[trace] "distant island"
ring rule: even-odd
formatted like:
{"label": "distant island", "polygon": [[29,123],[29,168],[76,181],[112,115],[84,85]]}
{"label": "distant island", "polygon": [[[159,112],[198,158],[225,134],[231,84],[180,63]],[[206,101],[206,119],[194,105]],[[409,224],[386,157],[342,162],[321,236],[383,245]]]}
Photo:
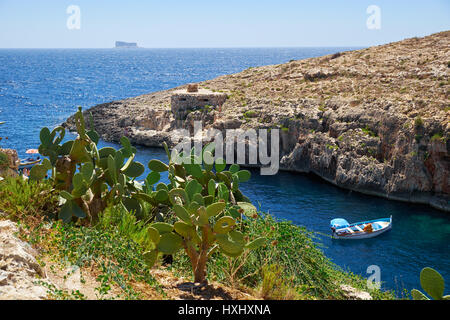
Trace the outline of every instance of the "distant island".
{"label": "distant island", "polygon": [[126,42],[120,41],[116,41],[115,46],[115,48],[138,48],[137,43]]}

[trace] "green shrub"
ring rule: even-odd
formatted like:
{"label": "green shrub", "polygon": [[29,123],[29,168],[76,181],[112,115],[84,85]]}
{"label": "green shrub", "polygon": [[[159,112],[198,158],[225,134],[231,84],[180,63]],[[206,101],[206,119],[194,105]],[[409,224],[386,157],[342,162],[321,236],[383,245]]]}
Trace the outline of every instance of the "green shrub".
{"label": "green shrub", "polygon": [[16,220],[28,217],[40,217],[45,216],[54,218],[58,211],[58,194],[52,188],[51,184],[47,181],[36,182],[23,180],[21,177],[15,178],[10,177],[1,182],[0,195],[0,211],[6,213],[10,219]]}
{"label": "green shrub", "polygon": [[326,148],[330,150],[337,150],[340,148],[336,145],[326,144]]}
{"label": "green shrub", "polygon": [[431,138],[431,141],[442,141],[443,139],[443,137],[442,133],[438,133],[434,134]]}
{"label": "green shrub", "polygon": [[363,132],[369,136],[373,137],[377,137],[377,134],[374,132],[370,130],[368,126],[367,126],[361,130],[363,131]]}
{"label": "green shrub", "polygon": [[0,169],[3,168],[7,167],[8,165],[9,160],[7,155],[5,153],[1,152],[0,153]]}
{"label": "green shrub", "polygon": [[263,299],[268,300],[295,300],[301,297],[296,291],[295,288],[292,284],[292,279],[287,280],[283,277],[284,267],[274,264],[263,267],[262,272],[262,282],[259,294]]}
{"label": "green shrub", "polygon": [[75,116],[75,121],[78,135],[76,139],[61,144],[65,135],[64,127],[58,127],[51,132],[47,127],[43,128],[40,133],[41,144],[39,148],[39,153],[46,157],[40,165],[36,165],[31,169],[30,176],[31,180],[39,181],[44,179],[50,169],[52,173],[50,180],[54,188],[59,190],[64,202],[59,213],[59,218],[68,223],[73,219],[88,217],[90,222],[96,221],[100,212],[104,210],[108,204],[120,204],[139,215],[142,210],[143,202],[157,203],[152,194],[144,193],[141,186],[135,183],[135,179],[144,173],[145,168],[141,163],[134,161],[136,153],[136,148],[132,147],[126,136],[121,139],[122,148],[118,150],[108,147],[98,150],[97,145],[100,136],[94,131],[92,121],[90,131],[87,130],[80,107]]}
{"label": "green shrub", "polygon": [[424,123],[423,119],[419,116],[417,118],[416,116],[414,123],[415,123],[415,127],[418,128],[419,128],[423,127]]}
{"label": "green shrub", "polygon": [[[265,242],[261,236],[251,240],[239,230],[243,212],[256,210],[242,194],[239,190],[239,184],[250,180],[250,174],[249,170],[240,170],[239,165],[235,164],[230,167],[229,171],[225,171],[226,165],[223,159],[214,159],[208,145],[202,151],[203,156],[201,160],[195,154],[195,148],[192,149],[190,155],[170,155],[166,144],[165,146],[169,160],[169,166],[154,161],[149,164],[150,169],[156,172],[169,171],[170,185],[159,184],[157,188],[164,191],[165,196],[161,203],[168,206],[172,216],[172,221],[157,222],[149,225],[148,232],[151,242],[145,255],[150,267],[155,263],[160,253],[172,255],[183,249],[189,258],[194,276],[194,282],[206,283],[206,268],[209,257],[215,252],[235,258],[240,256],[244,251],[256,249]],[[181,159],[185,160],[180,164]]]}
{"label": "green shrub", "polygon": [[253,118],[257,117],[258,113],[257,112],[253,110],[248,110],[250,111],[247,111],[243,114],[244,118]]}
{"label": "green shrub", "polygon": [[[46,253],[50,255],[53,261],[83,268],[95,266],[98,270],[97,280],[99,285],[96,289],[99,299],[111,294],[111,290],[114,285],[121,289],[122,293],[117,298],[124,299],[141,299],[141,293],[135,290],[132,285],[133,281],[146,283],[162,295],[164,293],[150,272],[143,257],[143,251],[142,246],[130,238],[115,225],[104,223],[100,223],[93,227],[78,227],[72,224],[64,224],[56,222],[49,242],[54,245],[49,247]],[[104,211],[113,210],[107,214],[114,214],[125,213],[120,209],[108,209]]]}

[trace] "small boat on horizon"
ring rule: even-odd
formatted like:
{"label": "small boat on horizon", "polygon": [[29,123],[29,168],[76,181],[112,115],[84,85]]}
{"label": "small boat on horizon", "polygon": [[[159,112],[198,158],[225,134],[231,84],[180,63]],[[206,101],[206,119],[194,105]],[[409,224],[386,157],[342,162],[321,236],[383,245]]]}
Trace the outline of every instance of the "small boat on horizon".
{"label": "small boat on horizon", "polygon": [[331,229],[333,238],[340,239],[359,239],[372,238],[377,236],[388,231],[392,228],[392,216],[389,218],[384,218],[350,224],[344,219],[340,218],[332,220],[330,224]]}

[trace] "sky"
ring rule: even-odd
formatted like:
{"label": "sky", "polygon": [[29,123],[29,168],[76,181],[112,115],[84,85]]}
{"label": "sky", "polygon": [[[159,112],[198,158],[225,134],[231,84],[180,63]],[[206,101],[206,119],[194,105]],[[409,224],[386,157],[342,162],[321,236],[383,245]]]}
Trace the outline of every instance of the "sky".
{"label": "sky", "polygon": [[[0,0],[0,48],[112,48],[116,41],[137,42],[140,47],[157,48],[247,47],[364,47],[397,41],[415,36],[419,37],[450,29],[450,0],[409,1],[401,0],[387,0],[383,1],[369,0],[237,0],[218,1],[212,0],[53,0]],[[378,11],[367,11],[370,6],[376,6]],[[68,10],[74,5],[80,12]]]}

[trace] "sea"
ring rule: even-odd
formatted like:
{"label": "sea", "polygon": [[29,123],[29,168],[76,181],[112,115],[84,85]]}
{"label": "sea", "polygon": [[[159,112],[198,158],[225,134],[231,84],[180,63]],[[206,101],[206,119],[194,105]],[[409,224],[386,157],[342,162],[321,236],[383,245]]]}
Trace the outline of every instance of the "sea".
{"label": "sea", "polygon": [[[25,158],[27,149],[39,147],[39,130],[45,126],[52,128],[57,126],[76,111],[78,106],[88,108],[94,105],[176,87],[183,84],[212,79],[221,75],[236,73],[251,67],[276,64],[360,48],[309,48],[147,49],[0,49],[0,123],[0,137],[8,137],[0,142],[1,147],[17,149],[20,157]],[[380,281],[382,289],[393,290],[400,296],[414,288],[420,289],[419,275],[423,267],[435,267],[450,284],[450,214],[436,210],[424,205],[403,203],[365,195],[338,188],[312,175],[284,172],[280,172],[275,176],[261,176],[258,170],[252,170],[252,179],[241,186],[242,191],[263,211],[271,214],[277,218],[291,221],[315,233],[315,241],[320,248],[335,264],[344,270]],[[335,240],[330,237],[329,221],[334,218],[344,218],[351,222],[376,219],[393,216],[393,230],[375,238],[362,240]],[[138,160],[145,164],[151,159],[168,160],[161,149],[138,147]],[[117,146],[112,143],[101,141],[101,146]]]}

